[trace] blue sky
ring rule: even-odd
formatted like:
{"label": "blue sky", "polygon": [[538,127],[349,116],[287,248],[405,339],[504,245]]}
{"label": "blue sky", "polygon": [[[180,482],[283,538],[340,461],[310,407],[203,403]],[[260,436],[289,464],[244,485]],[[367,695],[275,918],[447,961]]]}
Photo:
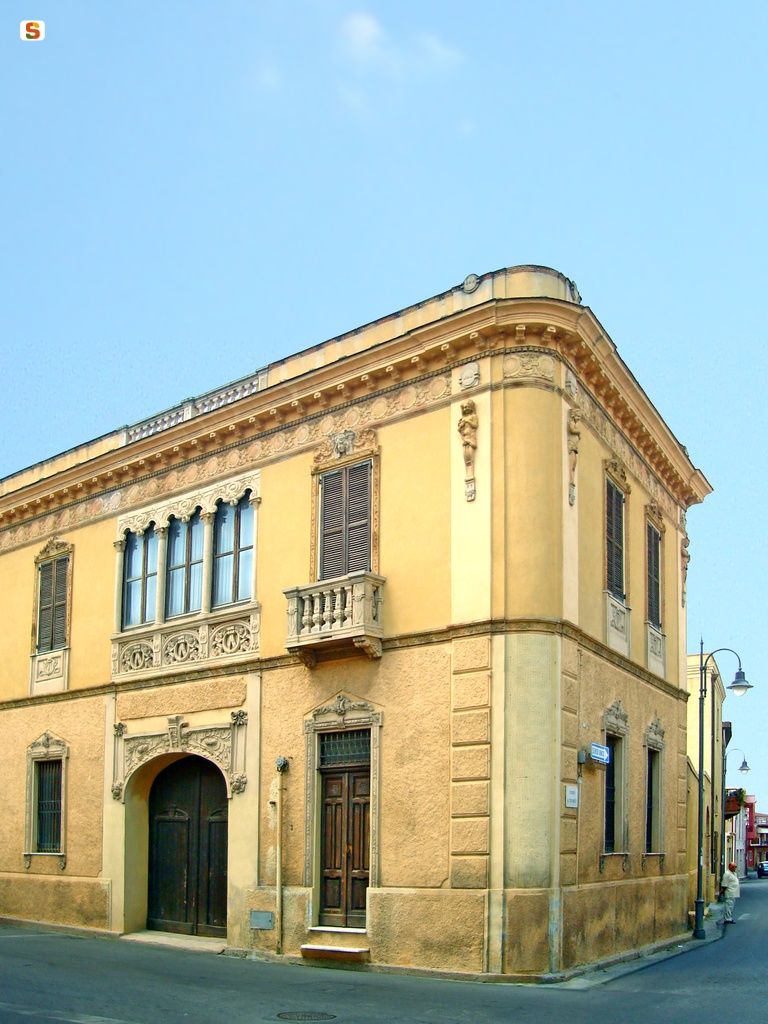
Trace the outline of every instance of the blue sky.
{"label": "blue sky", "polygon": [[[520,263],[543,263],[572,277],[638,379],[716,491],[690,514],[689,648],[735,647],[755,688],[747,698],[728,698],[725,712],[753,769],[745,783],[768,811],[768,673],[763,666],[763,595],[767,569],[762,520],[768,500],[765,457],[767,357],[761,310],[766,281],[766,6],[748,1],[729,12],[714,3],[502,3],[305,1],[285,4],[186,2],[111,4],[6,0],[0,13],[0,268],[1,476],[255,370],[268,362],[455,285],[468,275]],[[29,17],[46,21],[46,40],[22,44],[18,24]],[[725,654],[719,664],[729,679],[737,663]],[[729,785],[746,781],[729,767]]]}

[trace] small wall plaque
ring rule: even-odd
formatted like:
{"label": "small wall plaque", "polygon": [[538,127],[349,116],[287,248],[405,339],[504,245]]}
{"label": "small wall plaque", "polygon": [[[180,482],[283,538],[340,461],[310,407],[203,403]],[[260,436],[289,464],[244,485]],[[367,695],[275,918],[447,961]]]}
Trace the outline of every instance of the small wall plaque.
{"label": "small wall plaque", "polygon": [[254,930],[270,930],[274,928],[274,912],[262,911],[250,910],[250,928]]}
{"label": "small wall plaque", "polygon": [[565,784],[565,808],[578,808],[579,798],[578,785],[572,784]]}

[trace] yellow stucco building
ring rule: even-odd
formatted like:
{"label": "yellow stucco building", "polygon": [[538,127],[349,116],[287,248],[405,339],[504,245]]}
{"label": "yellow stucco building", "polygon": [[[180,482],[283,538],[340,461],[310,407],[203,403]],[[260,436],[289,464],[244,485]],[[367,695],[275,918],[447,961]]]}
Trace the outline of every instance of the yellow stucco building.
{"label": "yellow stucco building", "polygon": [[221,937],[231,948],[520,978],[557,972],[679,934],[687,925],[685,580],[687,561],[686,509],[710,491],[567,277],[543,267],[516,267],[466,279],[460,286],[269,366],[255,375],[0,481],[0,748],[4,825],[0,838],[0,915],[127,933],[150,928]]}

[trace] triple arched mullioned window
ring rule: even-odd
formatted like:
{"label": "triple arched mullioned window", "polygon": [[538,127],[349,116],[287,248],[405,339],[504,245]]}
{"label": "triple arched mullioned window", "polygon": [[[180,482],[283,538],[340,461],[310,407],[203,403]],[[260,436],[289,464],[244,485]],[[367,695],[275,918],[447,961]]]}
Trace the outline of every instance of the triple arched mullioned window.
{"label": "triple arched mullioned window", "polygon": [[121,628],[127,628],[251,600],[253,596],[254,518],[250,490],[246,492],[235,505],[219,500],[214,513],[204,514],[199,507],[187,518],[172,516],[163,524],[152,522],[141,532],[126,530],[123,563]]}

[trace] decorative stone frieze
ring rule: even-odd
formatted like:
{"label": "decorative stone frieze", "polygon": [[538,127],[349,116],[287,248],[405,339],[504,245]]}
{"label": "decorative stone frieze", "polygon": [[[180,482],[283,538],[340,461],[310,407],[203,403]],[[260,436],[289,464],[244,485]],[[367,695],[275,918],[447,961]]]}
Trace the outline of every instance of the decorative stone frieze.
{"label": "decorative stone frieze", "polygon": [[191,726],[179,715],[168,717],[166,732],[132,735],[124,722],[115,723],[114,735],[112,797],[124,803],[126,786],[134,772],[153,759],[163,754],[177,752],[198,755],[217,764],[226,779],[228,796],[245,791],[247,783],[245,764],[247,713],[241,709],[230,714],[230,723],[197,727]]}
{"label": "decorative stone frieze", "polygon": [[251,490],[252,500],[259,500],[260,474],[257,470],[244,474],[240,474],[220,483],[183,494],[164,502],[150,505],[118,518],[117,531],[118,539],[122,539],[127,531],[139,534],[143,533],[152,522],[157,527],[166,525],[172,517],[187,522],[199,507],[202,514],[214,514],[219,500],[235,506],[247,491]]}
{"label": "decorative stone frieze", "polygon": [[248,611],[230,611],[225,617],[218,613],[210,613],[203,621],[187,623],[183,626],[167,623],[162,626],[152,625],[143,629],[119,634],[112,639],[112,675],[117,682],[124,678],[151,674],[161,676],[170,674],[181,669],[210,666],[216,663],[258,656],[260,624],[259,610],[257,605]]}
{"label": "decorative stone frieze", "polygon": [[543,380],[549,382],[554,381],[555,373],[555,364],[551,355],[534,350],[512,353],[505,355],[503,361],[503,377],[508,380]]}

